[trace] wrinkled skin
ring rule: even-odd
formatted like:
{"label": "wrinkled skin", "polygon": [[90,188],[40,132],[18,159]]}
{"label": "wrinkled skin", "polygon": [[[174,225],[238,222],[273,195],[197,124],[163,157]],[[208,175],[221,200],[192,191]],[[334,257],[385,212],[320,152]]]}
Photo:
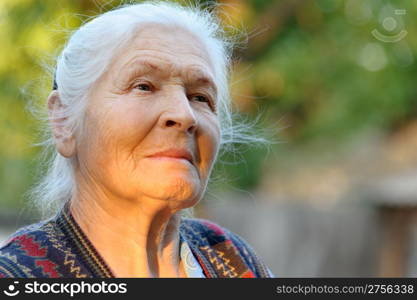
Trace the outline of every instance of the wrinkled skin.
{"label": "wrinkled skin", "polygon": [[[130,44],[116,55],[109,68],[92,89],[85,115],[83,131],[70,137],[65,136],[58,120],[52,123],[57,149],[64,157],[75,157],[77,162],[75,170],[77,189],[71,200],[71,209],[77,221],[113,271],[118,276],[143,277],[184,276],[184,272],[178,260],[178,230],[180,210],[195,205],[203,194],[218,151],[220,136],[219,122],[216,110],[217,93],[213,75],[213,68],[206,49],[197,37],[180,28],[169,28],[159,25],[150,24],[139,30]],[[186,149],[192,156],[192,160],[148,156],[172,148]],[[58,92],[53,92],[49,98],[49,107],[51,115],[61,107]]]}

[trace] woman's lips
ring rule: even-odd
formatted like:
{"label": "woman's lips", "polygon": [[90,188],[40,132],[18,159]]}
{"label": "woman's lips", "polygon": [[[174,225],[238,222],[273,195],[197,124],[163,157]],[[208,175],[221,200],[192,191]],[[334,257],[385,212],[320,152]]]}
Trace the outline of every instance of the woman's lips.
{"label": "woman's lips", "polygon": [[193,158],[192,153],[185,149],[169,149],[164,151],[158,152],[147,157],[152,158],[166,160],[184,160],[192,164],[193,164]]}
{"label": "woman's lips", "polygon": [[182,162],[189,164],[191,163],[187,160],[183,158],[172,157],[162,156],[157,156],[155,157],[148,157],[155,160],[156,160],[175,161],[173,162],[177,161]]}

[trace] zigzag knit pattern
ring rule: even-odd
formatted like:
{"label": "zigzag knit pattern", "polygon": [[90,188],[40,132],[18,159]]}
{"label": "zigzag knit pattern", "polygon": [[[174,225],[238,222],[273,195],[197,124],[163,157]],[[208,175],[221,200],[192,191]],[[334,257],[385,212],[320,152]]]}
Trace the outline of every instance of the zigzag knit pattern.
{"label": "zigzag knit pattern", "polygon": [[[26,278],[108,278],[115,277],[110,268],[83,232],[70,213],[67,206],[54,218],[25,227],[12,234],[0,249],[0,277],[9,278],[13,277]],[[239,236],[212,222],[201,219],[183,218],[180,227],[180,239],[187,242],[193,254],[202,268],[207,278],[224,277],[233,278],[270,277],[271,273],[261,260],[257,256],[251,247]]]}

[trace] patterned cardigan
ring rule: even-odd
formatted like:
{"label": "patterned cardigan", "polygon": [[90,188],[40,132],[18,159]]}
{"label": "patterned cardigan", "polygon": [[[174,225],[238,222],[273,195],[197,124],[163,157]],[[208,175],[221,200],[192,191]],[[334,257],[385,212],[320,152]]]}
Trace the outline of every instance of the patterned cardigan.
{"label": "patterned cardigan", "polygon": [[[115,277],[111,270],[78,225],[66,206],[57,216],[48,220],[25,227],[12,234],[6,242],[0,247],[0,277],[43,278],[110,278]],[[180,242],[186,241],[203,270],[204,274],[207,278],[232,277],[248,278],[261,277],[272,277],[271,272],[257,256],[252,248],[239,236],[212,222],[202,219],[183,218],[180,225]]]}

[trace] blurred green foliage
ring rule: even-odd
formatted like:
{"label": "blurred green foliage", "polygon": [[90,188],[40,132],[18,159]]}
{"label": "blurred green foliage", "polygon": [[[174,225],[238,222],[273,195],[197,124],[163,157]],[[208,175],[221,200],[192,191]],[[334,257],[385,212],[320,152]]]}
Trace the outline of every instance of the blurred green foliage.
{"label": "blurred green foliage", "polygon": [[[219,5],[219,15],[230,25],[246,31],[249,37],[247,45],[236,50],[235,74],[232,79],[232,90],[236,108],[246,115],[253,116],[265,111],[266,123],[277,131],[276,138],[286,143],[274,145],[272,150],[284,157],[294,148],[301,149],[319,140],[326,140],[328,145],[339,146],[364,130],[374,127],[386,132],[398,130],[409,121],[416,118],[417,108],[415,79],[417,74],[415,58],[417,46],[417,2],[413,0],[392,1],[382,0],[249,0],[234,1],[228,0]],[[51,87],[51,79],[42,66],[43,62],[54,64],[52,59],[61,48],[69,31],[75,29],[88,17],[107,10],[117,5],[121,1],[79,0],[0,0],[0,38],[2,42],[0,50],[0,189],[2,193],[0,205],[19,208],[24,193],[34,181],[40,167],[35,163],[39,149],[31,146],[40,138],[36,135],[38,124],[26,110],[28,102],[43,103]],[[232,184],[242,189],[254,189],[261,178],[266,149],[254,149],[241,153],[244,163],[230,154],[221,159],[232,163],[218,168],[230,176]],[[392,37],[406,30],[406,36],[396,42],[385,42],[372,35],[373,30]]]}

